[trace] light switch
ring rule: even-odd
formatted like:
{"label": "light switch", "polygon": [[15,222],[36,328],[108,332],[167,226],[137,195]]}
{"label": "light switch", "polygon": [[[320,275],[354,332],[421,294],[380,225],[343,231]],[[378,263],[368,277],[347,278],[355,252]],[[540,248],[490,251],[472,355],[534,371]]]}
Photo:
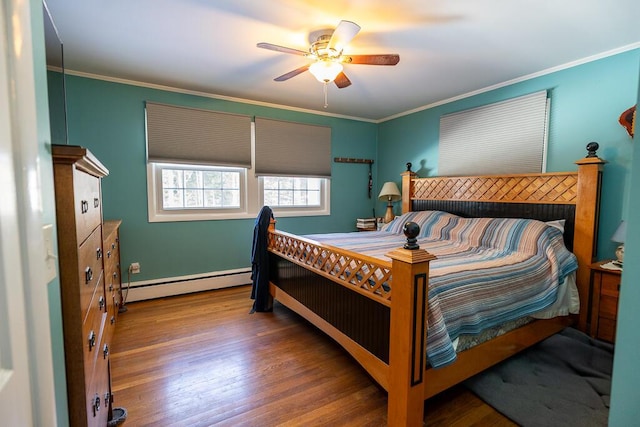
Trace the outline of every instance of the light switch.
{"label": "light switch", "polygon": [[46,266],[45,270],[45,278],[47,283],[48,283],[55,279],[57,275],[56,267],[57,265],[57,257],[54,250],[53,241],[53,224],[47,224],[43,226],[43,231],[45,258],[45,262]]}

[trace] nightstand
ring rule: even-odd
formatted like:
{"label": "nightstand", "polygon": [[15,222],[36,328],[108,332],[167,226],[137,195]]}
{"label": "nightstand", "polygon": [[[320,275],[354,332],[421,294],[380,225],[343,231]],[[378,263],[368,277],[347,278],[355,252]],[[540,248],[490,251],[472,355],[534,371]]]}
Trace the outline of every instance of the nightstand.
{"label": "nightstand", "polygon": [[606,269],[601,266],[611,261],[606,260],[594,263],[590,265],[591,273],[591,319],[590,332],[592,337],[613,343],[615,339],[619,294],[621,279],[621,271]]}

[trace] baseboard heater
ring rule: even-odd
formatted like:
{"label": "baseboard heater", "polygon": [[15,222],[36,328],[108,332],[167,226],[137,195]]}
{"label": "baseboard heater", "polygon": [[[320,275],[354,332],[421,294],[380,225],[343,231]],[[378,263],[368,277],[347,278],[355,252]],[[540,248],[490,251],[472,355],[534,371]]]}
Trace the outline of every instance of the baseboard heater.
{"label": "baseboard heater", "polygon": [[203,291],[250,284],[251,282],[251,270],[247,268],[245,269],[240,269],[205,273],[201,274],[143,281],[131,282],[128,287],[126,282],[122,282],[123,292],[126,302],[132,302],[184,294]]}

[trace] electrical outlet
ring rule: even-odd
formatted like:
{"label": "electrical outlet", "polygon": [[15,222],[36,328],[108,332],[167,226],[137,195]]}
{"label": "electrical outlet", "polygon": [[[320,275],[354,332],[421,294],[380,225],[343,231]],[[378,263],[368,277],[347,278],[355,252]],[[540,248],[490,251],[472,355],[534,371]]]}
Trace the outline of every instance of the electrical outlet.
{"label": "electrical outlet", "polygon": [[140,273],[140,264],[137,262],[135,262],[130,264],[129,270],[131,274],[136,274]]}

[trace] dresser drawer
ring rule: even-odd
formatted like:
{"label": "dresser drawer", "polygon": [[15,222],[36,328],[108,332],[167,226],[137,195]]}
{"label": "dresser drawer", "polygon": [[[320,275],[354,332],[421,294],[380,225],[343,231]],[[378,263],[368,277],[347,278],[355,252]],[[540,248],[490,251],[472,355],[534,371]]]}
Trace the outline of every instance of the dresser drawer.
{"label": "dresser drawer", "polygon": [[108,351],[104,351],[106,343],[101,342],[99,346],[100,351],[96,361],[95,368],[90,384],[87,388],[87,402],[88,426],[104,427],[107,424],[109,412],[111,396],[111,392],[109,382],[109,358]]}
{"label": "dresser drawer", "polygon": [[88,315],[82,327],[83,347],[85,377],[87,381],[91,378],[95,367],[96,361],[100,353],[100,343],[104,338],[104,333],[106,318],[104,295],[97,291],[90,303]]}
{"label": "dresser drawer", "polygon": [[78,239],[78,244],[81,244],[101,222],[102,211],[101,207],[100,190],[100,179],[89,174],[76,169],[74,172],[74,197],[76,224]]}
{"label": "dresser drawer", "polygon": [[[90,236],[79,248],[78,257],[79,262],[78,281],[80,289],[80,299],[81,311],[86,317],[90,301],[94,294],[96,286],[102,275],[103,260],[101,227],[97,227]],[[100,293],[105,293],[101,289]]]}
{"label": "dresser drawer", "polygon": [[107,329],[114,329],[117,319],[121,302],[121,290],[120,263],[119,230],[120,221],[116,220],[105,221],[103,228],[105,259],[105,280],[107,299],[109,300],[108,307],[108,322]]}

